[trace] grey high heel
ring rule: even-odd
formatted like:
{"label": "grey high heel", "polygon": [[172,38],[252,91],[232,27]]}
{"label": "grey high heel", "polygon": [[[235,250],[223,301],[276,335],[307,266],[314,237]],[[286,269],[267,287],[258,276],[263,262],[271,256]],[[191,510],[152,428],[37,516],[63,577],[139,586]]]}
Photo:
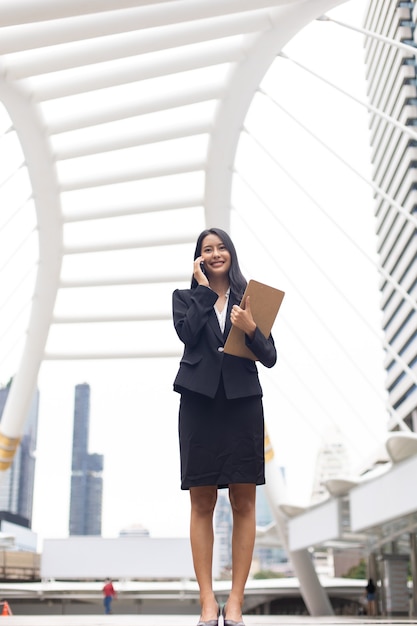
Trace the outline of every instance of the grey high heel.
{"label": "grey high heel", "polygon": [[225,606],[227,605],[224,605],[222,609],[222,613],[223,621],[224,626],[245,626],[244,622],[242,621],[237,621],[226,619],[225,614]]}
{"label": "grey high heel", "polygon": [[[197,626],[218,626],[218,618],[217,619],[205,621],[200,620],[197,624]],[[218,606],[218,617],[220,616],[220,606]]]}

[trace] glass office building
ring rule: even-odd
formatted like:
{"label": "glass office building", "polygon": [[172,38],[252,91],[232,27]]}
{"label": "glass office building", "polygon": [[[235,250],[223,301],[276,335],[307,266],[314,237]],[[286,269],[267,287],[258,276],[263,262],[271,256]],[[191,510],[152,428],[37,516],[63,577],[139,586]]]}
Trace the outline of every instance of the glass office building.
{"label": "glass office building", "polygon": [[[37,439],[39,397],[39,393],[37,389],[31,404],[28,418],[26,422],[25,430],[11,466],[5,471],[5,475],[0,485],[0,511],[10,513],[18,517],[23,526],[31,527],[33,503],[35,472],[36,460],[35,455]],[[0,390],[0,416],[2,416],[9,392],[10,384]]]}
{"label": "glass office building", "polygon": [[[417,122],[416,58],[413,51],[387,44],[374,38],[368,38],[365,44],[369,104],[384,112],[387,118],[371,111],[370,120],[370,138],[372,151],[373,179],[377,189],[375,196],[375,213],[377,222],[378,250],[381,267],[381,278],[380,282],[382,318],[385,341],[385,352],[386,385],[389,396],[389,404],[396,417],[391,416],[390,430],[401,428],[401,421],[413,430],[417,431],[417,315],[415,309],[417,290],[417,235],[416,231],[417,181],[416,159],[417,155],[417,140],[414,132]],[[392,2],[388,0],[370,0],[365,20],[365,28],[381,35],[415,47],[417,8],[415,2]],[[409,134],[399,125],[393,124],[393,118],[410,130]]]}
{"label": "glass office building", "polygon": [[103,456],[99,454],[90,454],[88,450],[90,407],[90,386],[86,383],[75,386],[73,439],[70,508],[69,535],[101,535],[102,502],[103,480],[102,476],[103,466]]}

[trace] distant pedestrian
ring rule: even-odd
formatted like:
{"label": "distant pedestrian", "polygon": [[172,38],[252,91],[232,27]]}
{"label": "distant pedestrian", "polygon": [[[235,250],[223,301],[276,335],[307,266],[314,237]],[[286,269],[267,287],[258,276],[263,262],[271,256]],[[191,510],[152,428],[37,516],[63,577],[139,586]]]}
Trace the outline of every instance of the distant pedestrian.
{"label": "distant pedestrian", "polygon": [[374,582],[372,578],[369,578],[366,588],[367,610],[367,615],[372,616],[377,616],[376,605],[376,587]]}
{"label": "distant pedestrian", "polygon": [[111,608],[113,599],[117,595],[110,578],[105,579],[105,584],[103,588],[104,600],[104,610],[105,614],[111,614],[112,612]]}

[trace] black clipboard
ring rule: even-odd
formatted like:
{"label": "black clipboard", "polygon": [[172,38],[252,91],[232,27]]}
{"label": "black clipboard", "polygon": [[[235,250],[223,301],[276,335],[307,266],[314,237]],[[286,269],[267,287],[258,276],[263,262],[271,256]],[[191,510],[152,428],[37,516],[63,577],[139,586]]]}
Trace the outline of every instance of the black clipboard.
{"label": "black clipboard", "polygon": [[[269,336],[283,299],[285,292],[260,282],[251,279],[248,283],[240,304],[241,308],[244,308],[246,297],[250,295],[251,309],[254,320],[257,326],[266,338]],[[233,326],[232,326],[224,346],[224,352],[236,356],[247,358],[253,360],[259,360],[245,344],[245,332]]]}

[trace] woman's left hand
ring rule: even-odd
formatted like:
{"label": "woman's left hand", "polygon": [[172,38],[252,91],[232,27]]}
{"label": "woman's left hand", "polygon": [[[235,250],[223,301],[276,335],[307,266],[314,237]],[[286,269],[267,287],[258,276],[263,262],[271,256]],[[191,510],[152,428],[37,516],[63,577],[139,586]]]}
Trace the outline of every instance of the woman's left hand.
{"label": "woman's left hand", "polygon": [[252,340],[256,329],[256,325],[253,318],[251,310],[250,301],[250,297],[248,296],[245,302],[245,307],[244,309],[237,305],[233,305],[230,317],[232,325],[237,327],[248,335]]}

